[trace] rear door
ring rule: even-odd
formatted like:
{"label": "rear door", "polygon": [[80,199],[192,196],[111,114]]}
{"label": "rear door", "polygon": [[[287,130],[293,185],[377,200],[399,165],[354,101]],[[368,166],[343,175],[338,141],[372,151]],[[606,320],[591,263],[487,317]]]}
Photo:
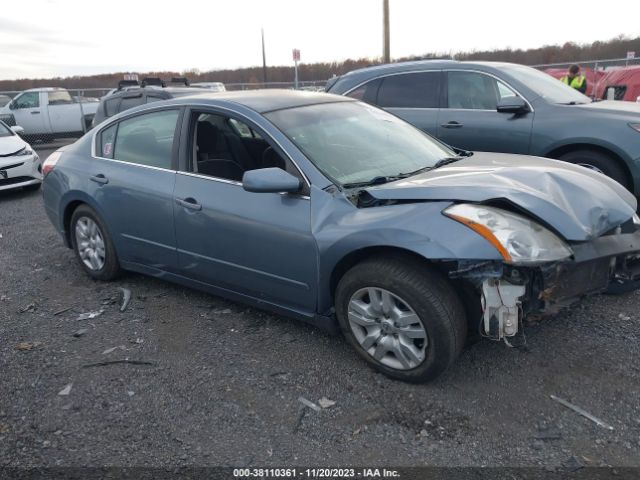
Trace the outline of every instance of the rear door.
{"label": "rear door", "polygon": [[121,261],[146,265],[158,270],[175,271],[177,266],[176,245],[173,218],[173,192],[175,181],[178,149],[176,131],[181,110],[173,108],[140,113],[122,120],[102,130],[96,135],[95,160],[87,172],[90,195],[96,200],[111,230]]}
{"label": "rear door", "polygon": [[419,72],[400,73],[374,79],[348,93],[348,96],[374,104],[407,121],[425,132],[435,136],[437,132],[437,120],[441,97],[442,71],[423,71]]}
{"label": "rear door", "polygon": [[79,132],[83,131],[81,119],[80,103],[75,102],[69,92],[65,90],[46,91],[45,96],[47,103],[46,109],[51,127],[52,133],[75,132]]}
{"label": "rear door", "polygon": [[516,92],[504,83],[485,73],[470,71],[449,71],[444,74],[446,78],[444,94],[446,101],[444,107],[439,111],[437,133],[438,138],[451,146],[467,150],[527,154],[529,150],[533,118],[533,112],[518,114],[497,112],[497,104],[502,97],[518,96]]}

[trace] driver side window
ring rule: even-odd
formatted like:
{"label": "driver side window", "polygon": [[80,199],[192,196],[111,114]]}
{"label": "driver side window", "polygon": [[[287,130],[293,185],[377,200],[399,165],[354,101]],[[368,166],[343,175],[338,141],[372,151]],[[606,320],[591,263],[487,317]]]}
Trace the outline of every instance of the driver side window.
{"label": "driver side window", "polygon": [[[499,94],[498,82],[492,77],[478,72],[450,71],[447,76],[448,96],[448,108],[457,109],[480,110],[495,110],[498,102]],[[502,98],[502,91],[500,95]]]}
{"label": "driver side window", "polygon": [[26,92],[19,96],[13,103],[13,109],[39,108],[39,92]]}
{"label": "driver side window", "polygon": [[238,119],[215,113],[193,112],[191,122],[192,127],[191,172],[235,182],[241,182],[245,172],[256,169],[267,168],[280,168],[303,180],[301,174],[288,158],[284,158],[274,146],[251,127]]}

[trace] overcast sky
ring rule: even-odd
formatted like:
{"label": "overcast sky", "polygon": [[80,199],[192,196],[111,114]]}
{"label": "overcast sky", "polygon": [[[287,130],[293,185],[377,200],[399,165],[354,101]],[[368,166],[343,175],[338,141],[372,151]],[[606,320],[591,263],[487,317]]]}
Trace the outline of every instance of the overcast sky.
{"label": "overcast sky", "polygon": [[[152,2],[129,0],[88,1],[66,0],[21,0],[3,2],[0,17],[0,79],[81,75],[118,71],[183,70],[196,68],[202,71],[262,64],[260,29],[265,31],[267,64],[292,65],[291,48],[300,48],[302,62],[329,61],[363,57],[380,57],[382,49],[382,0],[227,0]],[[497,0],[390,0],[391,20],[391,56],[396,57],[433,52],[451,53],[475,49],[526,48],[571,41],[582,43],[609,39],[621,34],[640,36],[640,2],[633,1],[612,7],[609,20],[606,2],[602,3],[539,0],[534,2],[520,2]]]}

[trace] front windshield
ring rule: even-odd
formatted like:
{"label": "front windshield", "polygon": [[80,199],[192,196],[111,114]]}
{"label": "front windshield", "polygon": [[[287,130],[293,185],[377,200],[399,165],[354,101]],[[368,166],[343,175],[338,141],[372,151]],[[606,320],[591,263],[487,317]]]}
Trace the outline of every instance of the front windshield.
{"label": "front windshield", "polygon": [[561,82],[557,79],[545,73],[530,67],[519,65],[508,65],[505,69],[506,72],[520,82],[551,103],[560,104],[582,104],[591,103],[591,99],[576,90]]}
{"label": "front windshield", "polygon": [[6,137],[13,136],[13,133],[8,126],[1,121],[0,122],[0,137]]}
{"label": "front windshield", "polygon": [[286,109],[270,113],[265,116],[303,151],[308,158],[329,178],[339,185],[362,182],[368,182],[377,177],[390,177],[434,166],[438,161],[456,156],[454,152],[404,121],[384,111],[360,102],[336,102]]}

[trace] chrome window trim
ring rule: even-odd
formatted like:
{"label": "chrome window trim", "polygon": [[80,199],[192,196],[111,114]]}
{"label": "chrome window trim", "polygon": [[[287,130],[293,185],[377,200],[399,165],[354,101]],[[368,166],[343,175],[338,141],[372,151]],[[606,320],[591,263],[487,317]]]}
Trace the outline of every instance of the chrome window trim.
{"label": "chrome window trim", "polygon": [[124,161],[123,160],[111,159],[104,157],[96,156],[91,157],[98,160],[103,160],[117,163],[122,164],[145,168],[155,170],[168,172],[173,173],[177,173],[177,171],[173,169],[170,169],[137,163]]}
{"label": "chrome window trim", "polygon": [[[96,138],[101,132],[114,124],[142,114],[174,108],[189,108],[198,107],[223,110],[245,119],[251,123],[256,123],[244,115],[230,108],[222,106],[199,103],[171,103],[162,105],[144,104],[150,106],[130,113],[117,118],[111,117],[106,124],[95,131],[92,136],[91,147],[91,157],[99,159],[114,161],[131,165],[135,165],[146,166],[140,164],[111,159],[96,155]],[[298,171],[310,190],[311,188],[311,183],[307,176],[292,158],[282,144],[270,135],[267,137],[280,148]],[[194,173],[192,172],[182,172],[172,169],[168,171],[179,173]],[[159,167],[155,167],[145,166],[151,168],[157,168],[162,170],[166,170]],[[266,119],[263,114],[256,112],[259,115]],[[219,177],[205,177],[212,178],[218,179]],[[226,179],[219,179],[221,182]]]}
{"label": "chrome window trim", "polygon": [[[176,174],[181,175],[193,177],[216,182],[228,184],[240,187],[242,187],[242,183],[234,180],[230,180],[212,176],[189,172],[176,171]],[[297,198],[310,200],[310,195],[301,195],[300,194],[281,192],[280,195],[295,195]]]}

